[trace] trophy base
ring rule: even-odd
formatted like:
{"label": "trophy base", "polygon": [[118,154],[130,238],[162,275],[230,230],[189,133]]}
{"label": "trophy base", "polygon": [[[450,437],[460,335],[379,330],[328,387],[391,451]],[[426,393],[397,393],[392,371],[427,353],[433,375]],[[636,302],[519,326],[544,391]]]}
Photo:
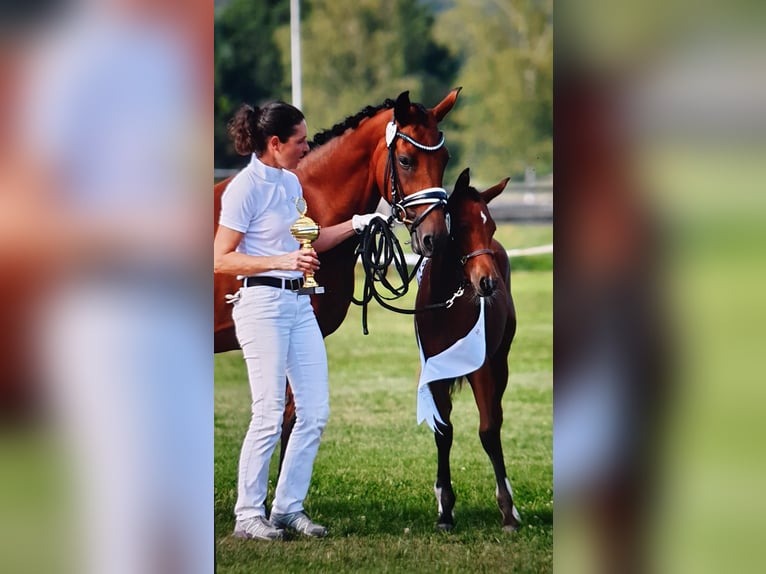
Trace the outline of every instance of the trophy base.
{"label": "trophy base", "polygon": [[303,295],[322,294],[325,292],[325,288],[322,286],[316,285],[318,286],[307,287],[305,286],[298,289],[297,292],[299,295]]}

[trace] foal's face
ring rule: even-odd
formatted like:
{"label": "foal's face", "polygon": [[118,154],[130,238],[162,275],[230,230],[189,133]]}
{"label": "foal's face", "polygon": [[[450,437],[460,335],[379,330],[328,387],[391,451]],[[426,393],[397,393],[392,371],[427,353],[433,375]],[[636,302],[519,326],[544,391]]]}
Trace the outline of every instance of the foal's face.
{"label": "foal's face", "polygon": [[508,182],[508,178],[480,193],[470,186],[469,171],[467,167],[460,175],[453,192],[448,201],[448,208],[452,221],[451,237],[455,243],[458,256],[462,258],[465,277],[469,280],[478,296],[485,297],[492,295],[501,282],[501,273],[494,258],[493,241],[496,226],[487,206],[490,201],[502,192]]}
{"label": "foal's face", "polygon": [[494,258],[492,248],[492,240],[496,229],[496,225],[489,212],[487,206],[474,189],[470,187],[471,191],[466,193],[458,202],[457,208],[452,214],[453,236],[456,242],[457,251],[462,258],[468,256],[464,264],[464,273],[478,295],[484,297],[492,295],[500,282],[500,273]]}

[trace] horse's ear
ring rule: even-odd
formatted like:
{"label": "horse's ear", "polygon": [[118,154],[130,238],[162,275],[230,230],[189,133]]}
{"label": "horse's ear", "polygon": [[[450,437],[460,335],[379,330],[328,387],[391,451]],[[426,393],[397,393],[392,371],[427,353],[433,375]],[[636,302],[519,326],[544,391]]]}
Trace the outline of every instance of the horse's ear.
{"label": "horse's ear", "polygon": [[469,187],[470,183],[470,168],[466,167],[459,176],[457,180],[454,188],[453,193],[464,192]]}
{"label": "horse's ear", "polygon": [[504,190],[510,178],[506,178],[502,180],[502,181],[480,193],[480,195],[484,201],[487,204]]}
{"label": "horse's ear", "polygon": [[456,103],[458,95],[462,88],[463,87],[457,87],[451,91],[443,100],[432,109],[432,112],[436,119],[437,123],[442,121],[443,119]]}
{"label": "horse's ear", "polygon": [[394,108],[394,118],[401,127],[409,123],[410,115],[410,109],[411,103],[409,97],[409,91],[404,91],[397,97]]}

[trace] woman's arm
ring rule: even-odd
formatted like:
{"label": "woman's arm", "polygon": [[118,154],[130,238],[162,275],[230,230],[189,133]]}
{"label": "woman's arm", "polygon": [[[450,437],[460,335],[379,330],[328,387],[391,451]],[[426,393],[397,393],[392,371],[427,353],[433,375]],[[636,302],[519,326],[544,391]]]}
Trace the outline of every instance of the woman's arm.
{"label": "woman's arm", "polygon": [[335,225],[320,229],[319,237],[312,244],[315,250],[320,253],[329,250],[356,233],[362,233],[372,220],[376,218],[380,218],[385,221],[386,216],[376,212],[362,215],[355,215],[349,220]]}
{"label": "woman's arm", "polygon": [[315,252],[298,250],[278,256],[252,256],[237,252],[236,248],[244,234],[219,224],[214,241],[214,272],[231,275],[252,275],[274,270],[296,270],[304,272],[310,271],[315,272],[320,266]]}
{"label": "woman's arm", "polygon": [[355,231],[352,225],[352,219],[347,221],[327,227],[321,227],[318,238],[312,243],[313,248],[319,253],[326,251],[334,247],[343,241],[353,236]]}

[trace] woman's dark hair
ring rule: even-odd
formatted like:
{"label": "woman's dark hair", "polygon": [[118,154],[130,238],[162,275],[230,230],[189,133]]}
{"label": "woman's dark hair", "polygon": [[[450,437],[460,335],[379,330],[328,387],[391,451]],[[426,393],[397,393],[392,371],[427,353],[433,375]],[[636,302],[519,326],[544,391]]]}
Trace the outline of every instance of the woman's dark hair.
{"label": "woman's dark hair", "polygon": [[282,101],[274,101],[257,108],[247,104],[242,104],[228,123],[228,133],[232,140],[236,151],[241,155],[248,155],[254,152],[258,157],[265,151],[268,139],[275,135],[284,143],[295,133],[297,125],[305,119],[303,113],[295,107]]}

